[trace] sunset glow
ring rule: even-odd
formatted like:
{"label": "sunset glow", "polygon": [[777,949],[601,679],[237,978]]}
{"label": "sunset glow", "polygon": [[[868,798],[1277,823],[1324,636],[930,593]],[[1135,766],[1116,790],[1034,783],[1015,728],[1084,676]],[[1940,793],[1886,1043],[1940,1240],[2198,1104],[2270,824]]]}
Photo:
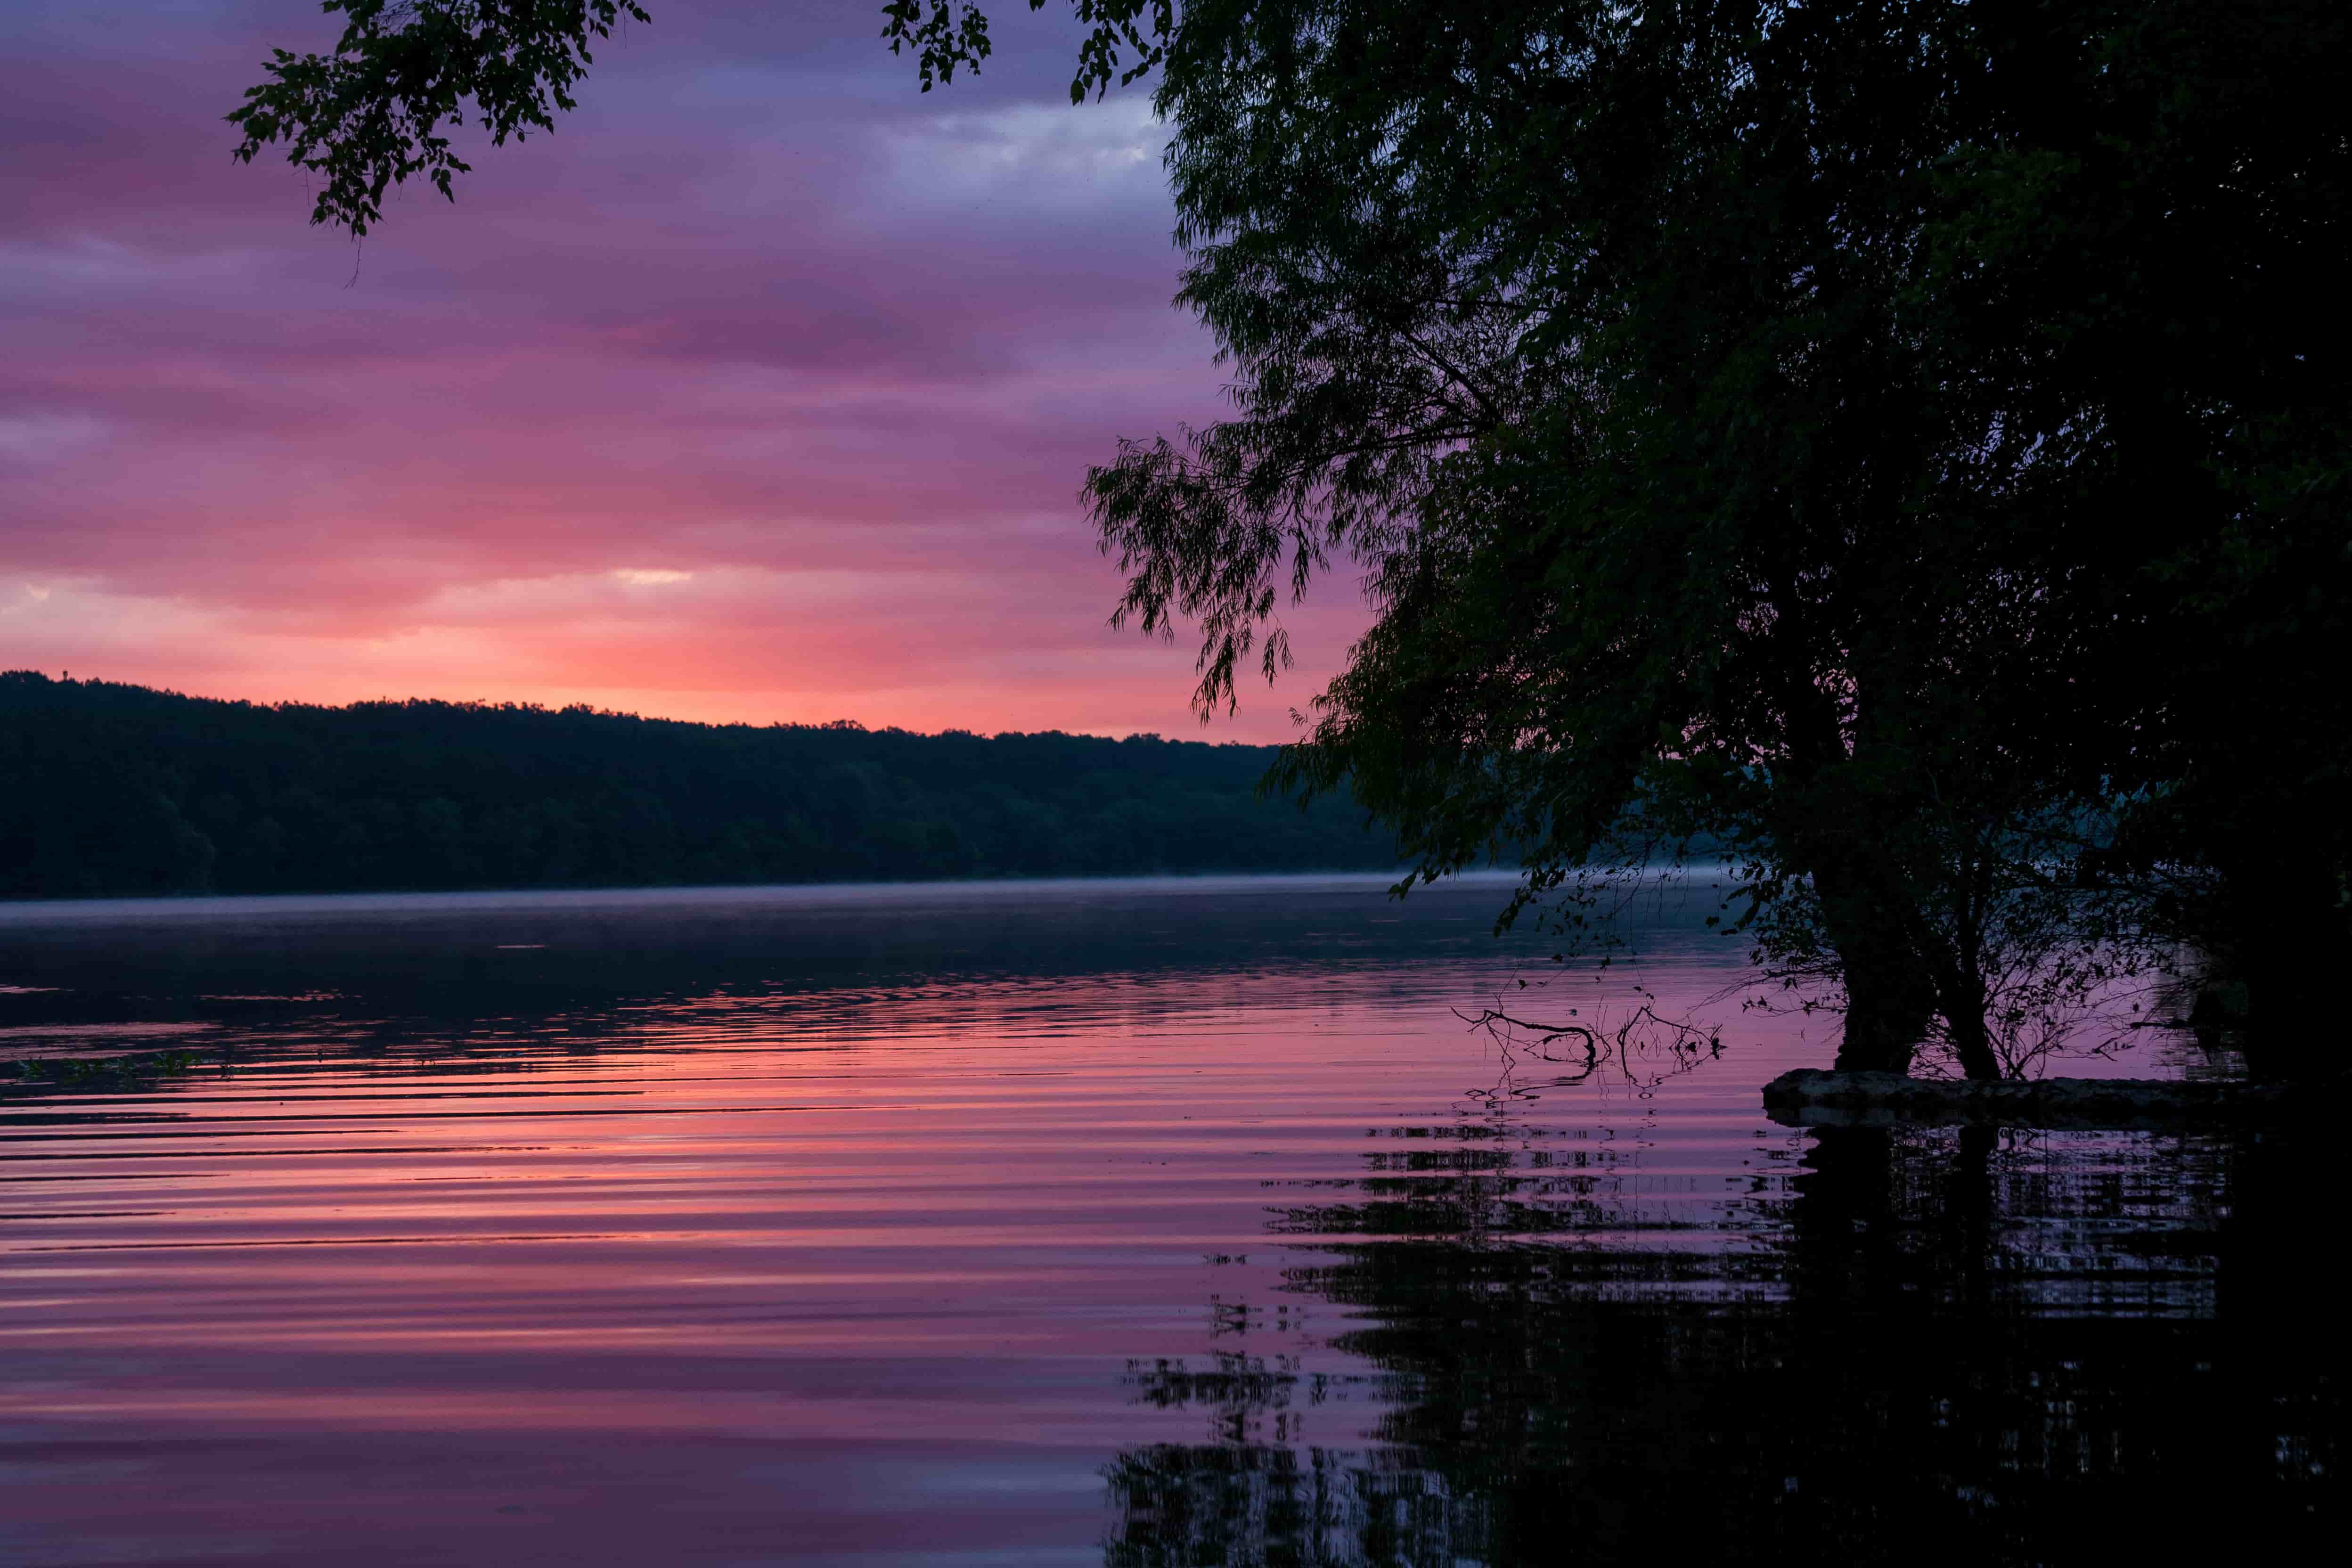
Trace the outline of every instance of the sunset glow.
{"label": "sunset glow", "polygon": [[[248,699],[341,701],[390,694],[594,704],[684,718],[1189,734],[1192,649],[1108,629],[1118,583],[1074,497],[1087,468],[1133,437],[1216,416],[1220,377],[1206,334],[1167,303],[1177,280],[1159,132],[1139,90],[1072,110],[1061,22],[1008,15],[990,71],[927,96],[877,41],[869,7],[676,0],[601,53],[593,89],[559,134],[481,160],[453,206],[412,188],[362,247],[309,226],[305,182],[284,165],[234,166],[226,112],[270,46],[320,47],[332,34],[311,0],[224,0],[121,16],[73,6],[13,16],[0,100],[14,156],[0,173],[8,358],[0,372],[0,664]],[[1292,621],[1303,667],[1211,737],[1282,739],[1362,618],[1344,583]]]}

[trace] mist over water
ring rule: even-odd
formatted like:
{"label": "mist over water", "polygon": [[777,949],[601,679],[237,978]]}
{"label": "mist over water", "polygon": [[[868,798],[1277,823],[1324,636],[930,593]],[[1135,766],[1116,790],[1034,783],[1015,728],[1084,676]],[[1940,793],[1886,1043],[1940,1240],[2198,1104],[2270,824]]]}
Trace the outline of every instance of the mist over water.
{"label": "mist over water", "polygon": [[[1490,935],[1508,884],[1479,879],[1387,900],[1379,877],[40,905],[0,908],[0,1046],[177,1047],[184,1071],[17,1084],[0,1102],[0,1561],[61,1563],[1486,1564],[1779,1554],[2048,1562],[2165,1543],[2200,1523],[2284,1543],[2340,1519],[2343,1356],[2304,1203],[2334,1172],[2286,1133],[1798,1132],[1763,1119],[1759,1086],[1831,1054],[1834,1021],[1740,1009],[1741,948],[1696,927],[1703,886],[1643,900],[1610,966],[1554,965],[1539,939]],[[1621,1026],[1643,1005],[1701,1034],[1634,1033],[1622,1059],[1507,1048],[1462,1018],[1502,999],[1520,1015]],[[2182,1071],[2194,1047],[2158,1037],[2108,1071]]]}

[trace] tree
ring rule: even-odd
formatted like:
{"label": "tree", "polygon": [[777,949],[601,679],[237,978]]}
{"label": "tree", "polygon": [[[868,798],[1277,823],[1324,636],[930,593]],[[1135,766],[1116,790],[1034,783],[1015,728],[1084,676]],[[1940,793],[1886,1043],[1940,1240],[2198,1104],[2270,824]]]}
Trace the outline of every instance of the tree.
{"label": "tree", "polygon": [[[1229,700],[1235,665],[1291,584],[1342,552],[1368,568],[1381,615],[1286,768],[1309,791],[1349,782],[1435,875],[1502,843],[1522,847],[1536,893],[1593,864],[1630,810],[1668,831],[1711,830],[1749,857],[1747,919],[1772,952],[1809,948],[1845,982],[1847,1067],[1902,1068],[1936,1018],[1972,1075],[1991,1074],[1990,952],[2027,931],[2078,956],[2157,871],[2200,861],[2221,872],[2222,919],[2182,929],[2259,954],[2273,1006],[2345,952],[2341,691],[2273,694],[2338,637],[2347,595],[2339,501],[2347,398],[2339,331],[2310,312],[2345,261],[2346,137],[2326,114],[2343,85],[2342,15],[2315,6],[1852,5],[1195,5],[1171,46],[1162,86],[1192,303],[1238,368],[1238,416],[1181,443],[1131,447],[1089,487],[1108,539],[1133,574],[1125,609],[1151,629],[1192,614],[1206,625],[1202,701]],[[2252,766],[2227,716],[2252,697],[2274,717]],[[2069,830],[2113,811],[2135,849]],[[2280,821],[2324,825],[2321,854],[2283,838]]]}
{"label": "tree", "polygon": [[[1364,570],[1379,616],[1279,775],[1308,795],[1346,786],[1399,829],[1425,878],[1507,847],[1528,869],[1522,901],[1560,894],[1619,858],[1629,820],[1666,848],[1706,835],[1746,859],[1742,926],[1843,982],[1846,1067],[1903,1069],[1937,1019],[1971,1074],[2000,1070],[1986,1031],[1988,939],[2025,929],[2076,942],[2063,894],[2140,900],[2235,963],[2273,1019],[2307,1001],[2315,964],[2346,948],[2345,694],[2315,670],[2343,633],[2347,385],[2341,327],[2314,305],[2347,264],[2346,17],[2319,0],[1990,5],[1978,0],[1742,0],[1630,6],[1607,0],[1076,1],[1089,31],[1072,96],[1156,70],[1192,307],[1236,371],[1233,418],[1123,450],[1087,484],[1106,545],[1131,574],[1120,614],[1155,634],[1199,619],[1202,709],[1231,702],[1244,664],[1282,668],[1281,601],[1343,558]],[[613,20],[633,5],[341,1],[352,22],[333,57],[280,58],[240,114],[247,158],[275,140],[328,179],[313,217],[364,228],[388,181],[460,171],[438,129],[469,95],[495,139],[546,126]],[[888,6],[885,37],[915,52],[925,88],[989,57],[985,18],[961,0]],[[2211,871],[2198,899],[2143,897],[2186,865]],[[2272,726],[2253,763],[2233,731],[2250,704]],[[2326,825],[2316,847],[2282,842],[2281,821]]]}
{"label": "tree", "polygon": [[1210,632],[1201,700],[1222,700],[1286,570],[1295,584],[1337,549],[1369,566],[1381,616],[1328,695],[1287,776],[1312,791],[1348,780],[1437,875],[1506,843],[1521,848],[1536,896],[1591,865],[1633,808],[1674,837],[1710,831],[1748,858],[1747,920],[1786,942],[1800,911],[1846,986],[1845,1066],[1902,1070],[1939,1009],[1967,1019],[1982,989],[1937,951],[1921,906],[1945,867],[1929,847],[1971,823],[1992,827],[2097,785],[2050,705],[2050,647],[2099,585],[2045,543],[2037,430],[2010,428],[1948,363],[1967,349],[1916,309],[1915,258],[1938,199],[1936,160],[1954,141],[1960,49],[1908,19],[1720,6],[1654,13],[1572,5],[1195,7],[1171,48],[1160,100],[1174,113],[1176,197],[1196,255],[1184,291],[1240,367],[1240,416],[1187,444],[1131,447],[1091,486],[1107,533],[1134,574],[1126,607],[1150,629],[1196,614]]}

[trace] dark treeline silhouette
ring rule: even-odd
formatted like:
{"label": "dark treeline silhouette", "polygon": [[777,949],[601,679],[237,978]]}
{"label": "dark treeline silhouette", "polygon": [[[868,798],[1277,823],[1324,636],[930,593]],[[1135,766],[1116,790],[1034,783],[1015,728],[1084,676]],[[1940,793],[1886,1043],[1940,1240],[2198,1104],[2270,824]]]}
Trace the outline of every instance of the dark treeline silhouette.
{"label": "dark treeline silhouette", "polygon": [[1336,802],[1307,809],[1256,795],[1273,748],[1063,734],[924,735],[848,724],[752,726],[686,723],[587,710],[412,700],[332,707],[206,700],[142,687],[16,671],[0,675],[0,897],[644,885],[1370,868],[1394,865],[1393,842]]}

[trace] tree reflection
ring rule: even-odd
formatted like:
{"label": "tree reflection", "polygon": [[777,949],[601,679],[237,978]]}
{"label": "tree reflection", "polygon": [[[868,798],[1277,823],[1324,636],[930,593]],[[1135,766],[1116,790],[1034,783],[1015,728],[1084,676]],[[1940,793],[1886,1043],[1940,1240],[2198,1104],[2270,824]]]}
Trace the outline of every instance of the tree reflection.
{"label": "tree reflection", "polygon": [[[1318,1382],[1284,1359],[1232,1351],[1207,1371],[1164,1363],[1131,1371],[1140,1397],[1209,1414],[1212,1441],[1129,1449],[1107,1470],[1118,1519],[1105,1557],[1115,1568],[1509,1564],[1710,1554],[1734,1561],[1801,1551],[1839,1560],[2062,1561],[2134,1549],[2169,1558],[2200,1522],[2269,1542],[2318,1532],[2336,1514],[2343,1363],[2304,1205],[2278,1194],[2323,1191],[2315,1149],[2276,1132],[2221,1137],[1822,1129],[1781,1189],[1701,1205],[1642,1204],[1625,1166],[1475,1125],[1381,1149],[1348,1200],[1280,1210],[1272,1227],[1297,1239],[1284,1289],[1339,1309],[1349,1326],[1328,1342],[1376,1369],[1360,1385]],[[1368,1410],[1317,1428],[1361,1432],[1360,1450],[1303,1446],[1295,1412],[1350,1396]]]}

